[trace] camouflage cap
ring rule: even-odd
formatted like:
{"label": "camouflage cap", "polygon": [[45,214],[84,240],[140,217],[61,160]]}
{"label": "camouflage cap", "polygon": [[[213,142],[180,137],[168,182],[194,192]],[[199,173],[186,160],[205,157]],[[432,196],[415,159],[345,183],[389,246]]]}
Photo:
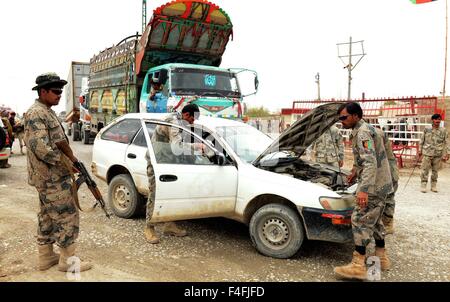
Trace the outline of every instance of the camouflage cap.
{"label": "camouflage cap", "polygon": [[55,73],[47,73],[40,75],[36,78],[36,84],[38,85],[31,89],[34,90],[38,90],[38,89],[43,87],[47,87],[50,85],[54,85],[57,87],[62,87],[66,85],[67,81],[60,79],[60,77]]}

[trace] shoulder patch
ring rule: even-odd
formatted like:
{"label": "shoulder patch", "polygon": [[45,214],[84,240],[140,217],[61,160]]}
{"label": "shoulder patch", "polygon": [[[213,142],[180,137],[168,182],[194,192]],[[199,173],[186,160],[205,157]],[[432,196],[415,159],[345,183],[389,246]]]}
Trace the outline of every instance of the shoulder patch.
{"label": "shoulder patch", "polygon": [[372,146],[373,144],[371,140],[365,140],[361,142],[363,143],[362,144],[365,150],[373,149],[372,148]]}

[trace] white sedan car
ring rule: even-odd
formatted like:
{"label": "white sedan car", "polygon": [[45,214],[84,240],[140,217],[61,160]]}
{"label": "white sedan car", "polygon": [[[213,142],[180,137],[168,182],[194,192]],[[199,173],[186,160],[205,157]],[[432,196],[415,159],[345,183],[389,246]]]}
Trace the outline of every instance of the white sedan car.
{"label": "white sedan car", "polygon": [[[152,217],[152,222],[160,222],[215,217],[226,217],[249,225],[251,239],[257,250],[264,255],[279,258],[289,258],[297,252],[305,239],[338,242],[352,241],[350,218],[354,202],[354,186],[349,187],[343,172],[336,168],[307,161],[301,157],[307,147],[333,124],[337,121],[337,103],[317,107],[294,124],[275,141],[251,126],[240,122],[218,118],[201,117],[190,130],[165,123],[166,114],[128,114],[119,118],[102,130],[94,141],[92,168],[94,174],[109,184],[108,197],[110,209],[119,217],[130,218],[138,214],[145,207],[146,197],[149,193],[145,154],[149,153],[155,171],[156,189],[155,205]],[[178,127],[185,143],[204,143],[210,150],[204,153],[181,151],[165,142],[152,139],[149,147],[146,142],[150,140],[156,127]],[[160,156],[162,150],[173,153],[172,157]]]}

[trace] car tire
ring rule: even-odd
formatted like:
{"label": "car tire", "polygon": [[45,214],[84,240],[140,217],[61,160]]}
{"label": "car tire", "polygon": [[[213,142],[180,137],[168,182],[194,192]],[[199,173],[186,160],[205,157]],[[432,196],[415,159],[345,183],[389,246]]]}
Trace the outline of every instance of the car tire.
{"label": "car tire", "polygon": [[252,217],[249,225],[250,235],[254,246],[261,254],[275,258],[285,259],[289,258],[298,252],[304,240],[304,229],[299,215],[292,209],[287,206],[280,204],[268,204],[257,210]]}
{"label": "car tire", "polygon": [[115,215],[119,217],[127,219],[131,218],[135,216],[141,212],[142,204],[142,199],[140,195],[137,191],[134,183],[130,175],[125,174],[121,174],[114,177],[110,183],[108,189],[108,196],[109,206],[112,210]]}

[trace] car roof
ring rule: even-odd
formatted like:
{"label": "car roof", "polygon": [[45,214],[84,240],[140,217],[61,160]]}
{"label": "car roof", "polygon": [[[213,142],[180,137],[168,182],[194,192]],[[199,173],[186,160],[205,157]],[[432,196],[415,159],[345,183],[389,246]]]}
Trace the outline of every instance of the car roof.
{"label": "car roof", "polygon": [[[235,126],[247,126],[252,127],[240,121],[233,120],[216,117],[200,116],[200,118],[195,121],[195,125],[201,125],[210,128],[214,128],[228,126],[228,127]],[[140,118],[148,119],[164,121],[171,113],[130,113],[121,117],[120,120],[125,119],[142,119]]]}

